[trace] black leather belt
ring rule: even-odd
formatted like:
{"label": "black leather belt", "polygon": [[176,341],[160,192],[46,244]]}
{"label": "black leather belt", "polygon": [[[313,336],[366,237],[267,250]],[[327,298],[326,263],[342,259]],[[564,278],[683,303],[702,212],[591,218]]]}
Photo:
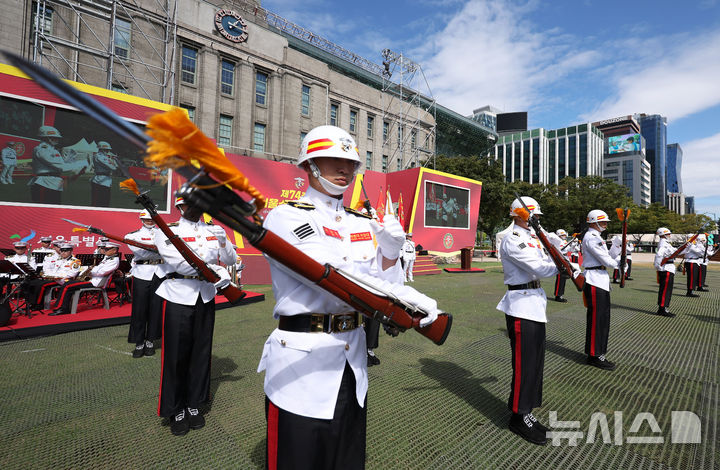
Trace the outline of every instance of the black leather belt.
{"label": "black leather belt", "polygon": [[159,260],[137,260],[136,259],[135,264],[140,265],[154,265],[163,264],[163,260],[161,259],[157,259]]}
{"label": "black leather belt", "polygon": [[532,289],[536,289],[541,287],[540,281],[535,280],[537,281],[532,281],[528,283],[517,285],[508,285],[508,290],[517,290]]}
{"label": "black leather belt", "polygon": [[606,267],[604,266],[595,266],[591,267],[584,267],[585,270],[606,270]]}
{"label": "black leather belt", "polygon": [[297,332],[318,332],[333,333],[350,331],[362,326],[362,315],[358,311],[344,314],[322,314],[314,313],[280,317],[278,327],[280,330]]}
{"label": "black leather belt", "polygon": [[196,275],[182,275],[175,272],[171,273],[169,273],[165,276],[169,279],[186,279],[201,280],[200,276]]}

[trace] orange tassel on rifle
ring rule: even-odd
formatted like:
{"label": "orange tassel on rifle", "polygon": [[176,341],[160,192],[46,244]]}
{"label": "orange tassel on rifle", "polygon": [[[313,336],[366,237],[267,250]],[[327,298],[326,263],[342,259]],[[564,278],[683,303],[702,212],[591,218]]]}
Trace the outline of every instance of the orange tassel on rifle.
{"label": "orange tassel on rifle", "polygon": [[84,232],[88,230],[86,228],[76,227],[71,230],[74,232]]}
{"label": "orange tassel on rifle", "polygon": [[136,182],[132,179],[131,178],[123,181],[119,183],[119,187],[122,189],[132,191],[135,195],[139,195],[140,193],[139,189]]}
{"label": "orange tassel on rifle", "polygon": [[146,133],[153,139],[148,146],[148,155],[145,159],[148,166],[162,168],[174,168],[190,165],[199,165],[203,167],[223,184],[248,194],[253,198],[255,206],[259,210],[265,207],[265,198],[257,189],[250,185],[248,180],[227,158],[211,139],[204,135],[187,116],[184,110],[177,107],[169,111],[152,116],[148,121]]}

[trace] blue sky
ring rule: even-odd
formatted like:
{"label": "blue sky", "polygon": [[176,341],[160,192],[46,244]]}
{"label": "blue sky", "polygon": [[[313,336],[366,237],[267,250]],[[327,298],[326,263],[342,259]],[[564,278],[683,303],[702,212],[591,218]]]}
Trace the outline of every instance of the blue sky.
{"label": "blue sky", "polygon": [[417,78],[416,89],[433,95],[439,103],[467,116],[473,109],[489,104],[506,111],[529,111],[529,127],[556,128],[636,113],[660,114],[668,118],[668,143],[679,142],[684,152],[682,174],[684,193],[695,196],[696,212],[720,214],[720,18],[720,0],[644,0],[632,2],[608,0],[521,1],[503,0],[368,0],[357,2],[322,0],[264,0],[261,6],[380,65],[380,51],[386,47],[419,63],[426,79]]}

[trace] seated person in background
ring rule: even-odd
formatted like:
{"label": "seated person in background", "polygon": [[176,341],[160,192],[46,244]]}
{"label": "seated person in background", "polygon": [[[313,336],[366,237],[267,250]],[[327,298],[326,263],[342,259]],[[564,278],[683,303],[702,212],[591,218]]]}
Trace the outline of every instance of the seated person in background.
{"label": "seated person in background", "polygon": [[95,287],[105,288],[114,272],[118,269],[119,263],[118,249],[120,245],[116,243],[105,243],[105,256],[99,264],[93,267],[88,267],[89,273],[82,276],[84,279],[89,274],[89,280],[79,280],[66,283],[61,290],[53,306],[53,312],[48,315],[52,316],[70,313],[70,303],[74,292],[82,288]]}
{"label": "seated person in background", "polygon": [[[19,263],[28,263],[33,270],[37,267],[34,258],[27,253],[27,243],[22,241],[18,242],[15,242],[13,247],[15,254],[6,256],[5,260],[9,261],[16,264]],[[0,276],[0,293],[2,293],[6,284],[20,278],[20,274],[14,274],[2,273]]]}
{"label": "seated person in background", "polygon": [[47,288],[53,285],[61,285],[78,276],[81,266],[81,261],[73,256],[73,245],[64,243],[55,245],[59,253],[56,257],[52,255],[48,255],[44,261],[43,266],[43,275],[39,278],[23,282],[22,291],[30,311],[36,310],[37,311],[42,310],[43,297]]}

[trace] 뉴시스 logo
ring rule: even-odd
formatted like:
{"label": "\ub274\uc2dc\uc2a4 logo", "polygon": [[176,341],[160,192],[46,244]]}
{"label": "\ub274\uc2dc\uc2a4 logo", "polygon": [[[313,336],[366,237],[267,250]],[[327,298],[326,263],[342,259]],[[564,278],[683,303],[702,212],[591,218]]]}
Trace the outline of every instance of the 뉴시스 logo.
{"label": "\ub274\uc2dc\uc2a4 logo", "polygon": [[[662,429],[654,415],[648,412],[637,413],[633,419],[625,437],[623,430],[623,411],[614,411],[613,416],[613,428],[611,433],[606,414],[602,412],[596,412],[591,415],[586,437],[586,443],[591,444],[600,438],[603,444],[611,444],[619,446],[625,444],[664,444],[666,438],[663,434]],[[702,426],[699,416],[690,411],[672,411],[670,421],[670,444],[696,444],[701,443]],[[557,417],[557,411],[549,411],[549,425],[552,429],[547,432],[547,436],[551,441],[553,446],[561,446],[565,440],[569,446],[577,446],[585,435],[580,429],[581,425],[580,421],[559,421]]]}

